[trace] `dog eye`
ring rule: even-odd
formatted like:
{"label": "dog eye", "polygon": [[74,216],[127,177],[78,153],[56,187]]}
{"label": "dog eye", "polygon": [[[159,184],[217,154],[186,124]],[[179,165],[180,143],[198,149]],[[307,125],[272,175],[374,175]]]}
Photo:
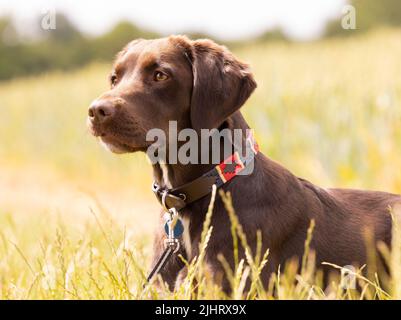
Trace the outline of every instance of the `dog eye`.
{"label": "dog eye", "polygon": [[168,79],[168,77],[165,73],[158,71],[156,71],[154,75],[154,80],[157,81],[163,81]]}
{"label": "dog eye", "polygon": [[110,76],[110,80],[111,86],[114,86],[116,84],[117,80],[117,75],[113,74]]}

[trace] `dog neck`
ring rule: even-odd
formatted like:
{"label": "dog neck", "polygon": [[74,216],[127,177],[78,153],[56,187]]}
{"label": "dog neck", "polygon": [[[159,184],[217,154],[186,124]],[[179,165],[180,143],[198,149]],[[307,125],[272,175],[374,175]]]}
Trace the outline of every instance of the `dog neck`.
{"label": "dog neck", "polygon": [[[216,166],[216,163],[211,162],[207,164],[183,164],[179,163],[175,164],[163,163],[157,163],[153,165],[153,173],[155,182],[162,187],[169,188],[169,189],[178,187],[194,180],[210,170]],[[243,138],[243,144],[246,136],[245,132],[249,127],[240,112],[238,111],[231,116],[225,123],[225,128],[229,129],[232,133],[234,129],[240,129],[244,131]],[[224,149],[223,142],[221,142],[220,149],[220,162],[227,158],[232,152],[229,155],[224,153],[228,151]],[[211,147],[209,147],[209,154],[211,154]],[[200,155],[200,148],[199,153]]]}

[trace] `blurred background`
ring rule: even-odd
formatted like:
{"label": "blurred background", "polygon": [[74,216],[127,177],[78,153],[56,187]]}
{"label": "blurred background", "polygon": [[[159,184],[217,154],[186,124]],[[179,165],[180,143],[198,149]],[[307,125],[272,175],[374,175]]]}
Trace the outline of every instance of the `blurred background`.
{"label": "blurred background", "polygon": [[104,215],[110,222],[128,230],[149,249],[150,234],[160,209],[150,190],[151,170],[144,156],[140,154],[118,156],[105,151],[87,131],[85,121],[89,103],[108,87],[107,77],[114,55],[128,42],[138,37],[152,38],[176,34],[186,34],[192,38],[211,38],[226,45],[241,59],[251,64],[259,87],[243,109],[248,122],[254,128],[263,152],[295,173],[319,185],[377,189],[401,193],[401,29],[401,2],[396,0],[350,0],[216,1],[109,1],[0,1],[0,222],[2,239],[13,239],[34,256],[36,251],[29,248],[58,229],[62,220],[74,235],[85,233],[87,226],[94,223],[94,215]]}

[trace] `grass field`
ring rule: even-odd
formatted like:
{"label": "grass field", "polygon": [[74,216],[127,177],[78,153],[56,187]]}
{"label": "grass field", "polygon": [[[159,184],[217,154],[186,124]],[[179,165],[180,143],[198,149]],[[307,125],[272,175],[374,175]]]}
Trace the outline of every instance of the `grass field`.
{"label": "grass field", "polygon": [[[85,120],[88,104],[107,87],[108,65],[94,64],[72,73],[53,73],[32,78],[20,79],[0,84],[0,254],[0,299],[55,299],[223,298],[222,293],[203,274],[201,260],[191,267],[191,276],[175,294],[164,290],[156,292],[152,287],[142,290],[143,278],[150,261],[152,232],[160,208],[150,192],[151,170],[142,154],[116,156],[102,149],[86,129]],[[259,44],[238,50],[235,54],[251,64],[259,87],[243,110],[258,139],[263,152],[284,165],[296,174],[322,186],[337,186],[384,190],[401,193],[401,85],[401,30],[384,29],[358,38],[294,44],[277,43]],[[313,253],[308,258],[301,274],[295,275],[293,263],[286,267],[266,291],[261,289],[255,275],[262,259],[244,262],[233,274],[234,298],[243,298],[242,285],[247,275],[253,279],[256,290],[247,298],[289,299],[318,298],[360,298],[360,293],[340,290],[338,281],[323,293],[313,269]],[[392,278],[388,280],[384,291],[373,282],[359,278],[364,298],[401,298],[401,237],[395,227],[395,252],[388,258],[392,267]],[[194,291],[190,281],[196,276],[202,278],[199,289]]]}

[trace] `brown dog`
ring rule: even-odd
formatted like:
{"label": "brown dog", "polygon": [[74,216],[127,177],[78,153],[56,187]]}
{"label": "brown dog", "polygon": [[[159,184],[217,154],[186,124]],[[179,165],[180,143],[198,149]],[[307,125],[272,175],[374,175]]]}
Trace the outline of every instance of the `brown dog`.
{"label": "brown dog", "polygon": [[[155,40],[137,40],[128,44],[117,56],[111,76],[111,89],[93,102],[89,110],[89,125],[93,134],[98,137],[112,151],[116,153],[146,151],[151,143],[146,141],[146,133],[153,128],[159,128],[167,132],[170,119],[177,121],[178,130],[193,127],[198,133],[201,128],[245,129],[249,127],[238,110],[257,86],[246,64],[239,62],[227,49],[208,40],[192,41],[182,36],[172,36],[167,38]],[[364,231],[368,227],[373,233],[375,241],[391,242],[391,218],[388,207],[401,202],[401,196],[382,192],[341,189],[323,189],[295,176],[286,169],[259,152],[255,157],[253,174],[245,176],[238,176],[222,186],[225,191],[231,191],[234,208],[252,249],[256,247],[256,231],[261,229],[264,249],[270,248],[269,261],[263,275],[264,280],[289,258],[303,256],[306,231],[312,218],[316,223],[311,246],[316,251],[317,264],[324,261],[343,266],[353,264],[361,265],[366,262]],[[221,252],[233,268],[233,248],[230,223],[221,200],[217,196],[212,221],[214,230],[207,249],[206,260],[214,275],[223,274],[223,269],[216,255]],[[185,230],[179,253],[189,260],[198,254],[198,246],[205,216],[210,199],[210,194],[186,206],[178,213],[184,222]],[[213,168],[214,164],[164,165],[154,164],[154,180],[163,188],[174,188],[192,181]],[[173,287],[180,272],[186,273],[179,259],[175,257],[170,260],[161,273],[164,280]],[[160,225],[160,229],[156,232],[154,258],[154,264],[163,251],[163,240],[166,236]],[[230,291],[228,281],[223,280],[223,289]]]}

